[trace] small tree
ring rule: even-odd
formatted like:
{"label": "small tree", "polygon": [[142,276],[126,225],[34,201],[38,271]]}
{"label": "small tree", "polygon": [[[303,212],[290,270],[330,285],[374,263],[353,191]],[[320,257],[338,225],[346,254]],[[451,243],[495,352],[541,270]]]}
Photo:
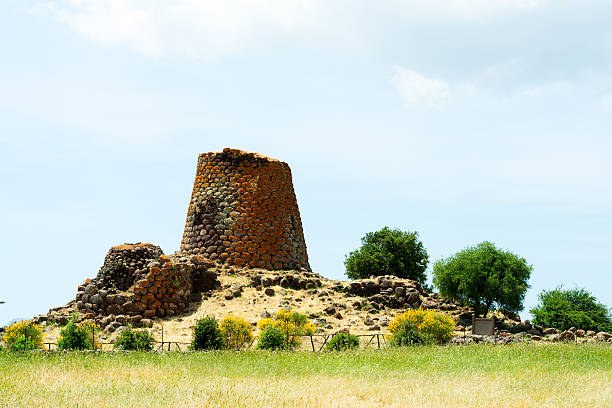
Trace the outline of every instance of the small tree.
{"label": "small tree", "polygon": [[197,321],[193,331],[192,344],[192,350],[218,350],[223,348],[223,339],[216,319],[212,316],[208,316]]}
{"label": "small tree", "polygon": [[425,272],[429,261],[427,252],[420,240],[417,232],[408,232],[386,227],[378,231],[367,233],[362,239],[362,246],[358,249],[349,253],[345,258],[346,275],[351,279],[362,279],[370,276],[393,275],[401,278],[412,279],[424,284],[426,277]]}
{"label": "small tree", "polygon": [[492,242],[484,242],[475,246],[466,248],[449,258],[443,259],[435,263],[433,271],[433,284],[440,289],[440,295],[458,300],[473,307],[476,315],[486,315],[492,307],[496,306],[503,311],[515,313],[522,310],[525,293],[529,286],[528,282],[532,269],[525,259],[506,251],[496,248]]}
{"label": "small tree", "polygon": [[553,327],[562,330],[566,330],[572,327],[580,328],[585,330],[606,331],[612,331],[612,317],[608,308],[604,305],[598,302],[596,298],[586,290],[581,288],[569,290],[563,290],[561,286],[549,291],[544,291],[539,294],[539,302],[537,306],[529,311],[533,316],[533,323],[547,327]]}

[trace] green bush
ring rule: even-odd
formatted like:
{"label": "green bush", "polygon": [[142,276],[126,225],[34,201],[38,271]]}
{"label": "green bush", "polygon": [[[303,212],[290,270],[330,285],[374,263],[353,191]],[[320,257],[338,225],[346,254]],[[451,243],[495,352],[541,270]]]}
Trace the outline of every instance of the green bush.
{"label": "green bush", "polygon": [[599,303],[593,295],[584,289],[563,290],[561,286],[553,290],[544,291],[539,294],[539,302],[537,306],[529,311],[534,316],[532,323],[546,327],[553,327],[561,330],[565,330],[574,327],[586,330],[603,331],[612,331],[612,318],[608,309],[605,305]]}
{"label": "green bush", "polygon": [[338,333],[333,336],[326,345],[325,349],[329,351],[340,351],[358,349],[360,341],[358,336],[347,333]]}
{"label": "green bush", "polygon": [[284,335],[277,327],[271,326],[266,326],[262,331],[260,335],[258,340],[257,349],[264,350],[283,350],[287,348]]}
{"label": "green bush", "polygon": [[12,324],[12,325],[7,328],[4,334],[3,339],[8,350],[15,351],[24,351],[28,350],[39,349],[43,347],[43,333],[40,327],[29,320],[24,320]]}
{"label": "green bush", "polygon": [[345,258],[346,275],[351,279],[360,279],[367,278],[371,275],[394,275],[401,278],[411,279],[424,283],[426,279],[425,272],[429,261],[427,252],[420,240],[417,232],[407,232],[396,229],[385,227],[379,231],[367,233],[362,239],[362,246],[358,249],[349,253]]}
{"label": "green bush", "polygon": [[153,346],[153,339],[151,335],[148,331],[142,330],[134,330],[131,328],[125,328],[119,335],[115,343],[114,347],[121,350],[129,350],[148,351],[152,350]]}
{"label": "green bush", "polygon": [[420,332],[418,328],[412,323],[408,321],[406,321],[391,336],[390,341],[390,345],[398,347],[418,345],[433,344],[435,341],[433,337]]}
{"label": "green bush", "polygon": [[194,350],[218,350],[223,348],[223,339],[216,319],[212,316],[208,316],[197,321],[193,331],[191,347]]}
{"label": "green bush", "polygon": [[92,348],[91,337],[90,333],[83,327],[80,327],[76,322],[76,317],[73,316],[65,327],[60,332],[60,337],[57,345],[59,350],[83,350]]}

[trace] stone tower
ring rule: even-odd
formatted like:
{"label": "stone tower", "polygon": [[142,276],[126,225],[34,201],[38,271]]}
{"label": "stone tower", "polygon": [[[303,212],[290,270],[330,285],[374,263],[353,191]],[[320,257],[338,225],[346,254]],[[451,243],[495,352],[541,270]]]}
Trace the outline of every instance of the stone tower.
{"label": "stone tower", "polygon": [[181,252],[201,255],[211,260],[218,260],[225,264],[273,270],[310,269],[299,210],[293,187],[291,171],[287,163],[255,153],[226,148],[222,151],[200,154],[181,247]]}

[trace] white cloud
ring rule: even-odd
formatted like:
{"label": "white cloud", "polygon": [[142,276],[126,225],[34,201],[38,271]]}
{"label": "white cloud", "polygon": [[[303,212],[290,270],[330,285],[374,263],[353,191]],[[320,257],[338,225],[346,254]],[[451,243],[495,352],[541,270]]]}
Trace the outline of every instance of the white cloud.
{"label": "white cloud", "polygon": [[[358,0],[175,0],[65,0],[47,1],[40,0],[39,7],[33,7],[38,12],[49,13],[61,22],[80,34],[103,46],[123,46],[150,57],[159,57],[174,53],[199,58],[216,58],[255,46],[263,46],[292,37],[310,41],[314,38],[323,39],[327,43],[338,42],[344,44],[356,41],[363,44],[368,42],[368,28],[375,24],[383,24],[387,17],[401,16],[407,20],[424,17],[451,19],[462,19],[485,18],[492,15],[523,11],[539,7],[545,0],[387,0],[374,3]],[[377,16],[374,22],[371,18],[372,14]]]}
{"label": "white cloud", "polygon": [[449,93],[449,87],[447,83],[439,79],[432,78],[428,78],[414,71],[395,65],[395,73],[391,76],[391,80],[407,107],[413,107],[423,105],[430,107],[441,107],[447,100]]}
{"label": "white cloud", "polygon": [[424,0],[397,0],[393,2],[398,5],[400,10],[406,14],[417,15],[425,15],[455,19],[470,19],[487,17],[492,15],[505,14],[512,12],[520,12],[533,10],[542,6],[550,0]]}
{"label": "white cloud", "polygon": [[212,58],[237,51],[251,44],[255,38],[273,33],[282,38],[282,34],[302,30],[314,21],[318,20],[324,8],[318,0],[263,0],[258,2],[247,0],[228,0],[220,1],[186,0],[165,1],[149,0],[64,0],[50,3],[47,8],[57,19],[85,37],[105,46],[122,45],[148,56],[157,57],[173,53],[184,54],[195,57]]}

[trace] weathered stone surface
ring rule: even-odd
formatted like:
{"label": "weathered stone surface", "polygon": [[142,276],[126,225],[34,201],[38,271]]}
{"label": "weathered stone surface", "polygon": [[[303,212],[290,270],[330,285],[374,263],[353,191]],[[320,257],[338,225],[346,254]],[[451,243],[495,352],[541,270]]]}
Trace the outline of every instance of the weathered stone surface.
{"label": "weathered stone surface", "polygon": [[[218,285],[217,274],[209,269],[215,263],[201,256],[167,257],[157,245],[138,243],[121,245],[111,248],[96,278],[87,280],[79,286],[74,306],[83,314],[90,315],[110,330],[116,330],[116,325],[110,325],[114,321],[123,324],[138,324],[141,319],[176,315],[186,310],[193,295],[214,289]],[[232,295],[239,296],[242,288],[233,288]],[[112,321],[107,318],[116,315]]]}
{"label": "weathered stone surface", "polygon": [[198,254],[210,259],[239,267],[262,268],[271,270],[310,269],[298,206],[292,183],[291,170],[286,163],[254,153],[227,148],[220,152],[205,153],[199,156],[195,181],[180,250],[187,254]]}
{"label": "weathered stone surface", "polygon": [[554,341],[574,341],[576,340],[576,336],[574,332],[569,330],[567,330],[559,334],[554,337]]}
{"label": "weathered stone surface", "polygon": [[546,328],[544,329],[543,330],[543,334],[546,335],[558,334],[558,330],[554,328]]}

